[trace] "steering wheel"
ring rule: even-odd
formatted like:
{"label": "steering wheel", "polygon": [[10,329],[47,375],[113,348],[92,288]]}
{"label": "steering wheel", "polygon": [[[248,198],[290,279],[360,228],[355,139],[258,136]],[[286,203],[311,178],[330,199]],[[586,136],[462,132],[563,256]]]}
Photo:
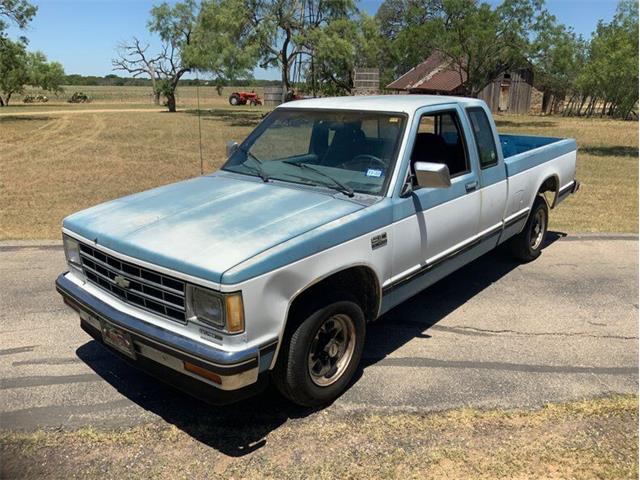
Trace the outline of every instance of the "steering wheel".
{"label": "steering wheel", "polygon": [[364,167],[369,167],[374,165],[384,170],[387,168],[387,164],[380,158],[370,154],[360,154],[347,161],[340,166],[346,169],[353,170],[360,170]]}

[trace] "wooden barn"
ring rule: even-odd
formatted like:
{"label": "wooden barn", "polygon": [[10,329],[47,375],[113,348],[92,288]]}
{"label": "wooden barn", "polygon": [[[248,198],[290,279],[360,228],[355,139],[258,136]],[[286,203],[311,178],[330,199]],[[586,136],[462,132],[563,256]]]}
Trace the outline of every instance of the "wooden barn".
{"label": "wooden barn", "polygon": [[[462,91],[462,86],[466,80],[464,73],[462,76],[437,54],[433,54],[427,59],[388,85],[388,89],[410,93],[419,94],[460,95]],[[503,73],[490,84],[482,90],[478,97],[485,101],[494,113],[528,114],[530,110],[533,87],[533,73],[531,69],[520,69]]]}

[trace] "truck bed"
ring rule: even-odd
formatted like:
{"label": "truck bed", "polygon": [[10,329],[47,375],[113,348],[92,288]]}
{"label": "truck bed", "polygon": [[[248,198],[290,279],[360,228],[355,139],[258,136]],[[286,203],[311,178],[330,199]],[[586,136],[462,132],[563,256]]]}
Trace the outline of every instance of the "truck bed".
{"label": "truck bed", "polygon": [[577,145],[574,139],[565,139],[553,137],[547,137],[520,135],[500,134],[499,137],[502,149],[508,176],[512,176],[523,171],[534,167],[546,162],[550,161],[563,155],[577,150]]}

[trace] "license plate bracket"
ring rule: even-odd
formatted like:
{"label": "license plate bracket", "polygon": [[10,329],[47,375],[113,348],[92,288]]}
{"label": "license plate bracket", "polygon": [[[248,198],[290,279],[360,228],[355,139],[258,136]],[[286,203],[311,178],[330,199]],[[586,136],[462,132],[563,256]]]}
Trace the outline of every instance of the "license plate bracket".
{"label": "license plate bracket", "polygon": [[122,329],[111,324],[109,322],[103,321],[101,324],[102,337],[105,344],[113,348],[127,356],[135,360],[136,358],[136,354],[132,338],[130,334]]}

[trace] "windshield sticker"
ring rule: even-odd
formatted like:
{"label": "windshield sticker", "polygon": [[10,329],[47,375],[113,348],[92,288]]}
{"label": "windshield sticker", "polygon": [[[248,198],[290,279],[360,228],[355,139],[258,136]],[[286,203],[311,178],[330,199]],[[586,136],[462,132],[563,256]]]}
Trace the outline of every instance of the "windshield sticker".
{"label": "windshield sticker", "polygon": [[399,117],[390,117],[389,119],[389,123],[399,123],[400,119]]}
{"label": "windshield sticker", "polygon": [[366,176],[370,177],[374,177],[378,178],[382,176],[382,170],[378,169],[368,169],[366,172]]}

